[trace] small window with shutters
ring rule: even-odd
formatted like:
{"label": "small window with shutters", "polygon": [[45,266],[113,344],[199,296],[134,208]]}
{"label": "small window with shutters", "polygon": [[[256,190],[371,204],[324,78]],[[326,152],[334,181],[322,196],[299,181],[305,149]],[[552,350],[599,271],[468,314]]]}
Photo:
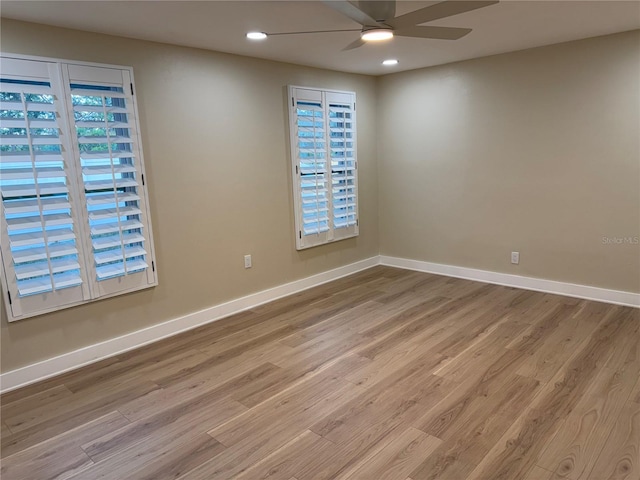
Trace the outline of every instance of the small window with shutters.
{"label": "small window with shutters", "polygon": [[359,228],[358,210],[355,93],[290,86],[288,90],[289,96],[289,115],[295,218],[296,245],[298,250],[356,236]]}
{"label": "small window with shutters", "polygon": [[9,320],[13,321],[98,299],[149,287],[157,284],[143,163],[131,69],[2,54],[0,69],[0,188],[2,196],[2,282]]}

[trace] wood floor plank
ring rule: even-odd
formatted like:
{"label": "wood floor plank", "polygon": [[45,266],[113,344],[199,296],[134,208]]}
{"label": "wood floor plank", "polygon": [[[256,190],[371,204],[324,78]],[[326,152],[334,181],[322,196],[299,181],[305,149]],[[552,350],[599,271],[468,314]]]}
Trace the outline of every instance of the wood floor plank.
{"label": "wood floor plank", "polygon": [[96,385],[111,386],[116,387],[129,381],[137,375],[142,378],[151,379],[149,374],[156,370],[172,369],[172,363],[178,363],[182,360],[193,364],[189,359],[194,356],[202,356],[202,353],[197,351],[193,341],[189,342],[191,338],[191,331],[177,336],[172,342],[164,340],[159,343],[155,349],[150,346],[143,347],[133,355],[129,352],[121,355],[118,362],[107,364],[65,381],[65,385],[74,392],[85,392],[93,390]]}
{"label": "wood floor plank", "polygon": [[[607,359],[612,355],[617,343],[623,340],[625,332],[625,325],[634,318],[633,310],[615,307],[603,319],[598,328],[559,372],[539,393],[530,405],[526,407],[520,417],[470,475],[469,480],[483,479],[490,477],[496,480],[508,480],[526,475],[535,465],[540,454],[561,427],[561,421],[572,410],[588,389],[591,381],[598,371],[598,363],[603,359]],[[532,338],[540,339],[540,332],[535,331],[530,338],[519,339],[516,348],[530,348]]]}
{"label": "wood floor plank", "polygon": [[609,305],[588,303],[573,315],[564,317],[558,327],[545,342],[533,351],[529,359],[518,369],[518,374],[535,378],[545,383],[549,381],[562,364],[569,358],[574,351],[597,327],[600,320],[610,307]]}
{"label": "wood floor plank", "polygon": [[311,341],[297,347],[290,348],[288,351],[283,351],[283,354],[275,356],[272,360],[274,364],[283,368],[290,368],[305,371],[312,370],[337,357],[347,354],[359,345],[365,343],[369,340],[362,335],[356,332],[352,332],[335,337],[331,334],[325,334]]}
{"label": "wood floor plank", "polygon": [[[434,374],[444,377],[461,384],[472,380],[475,372],[482,372],[503,355],[506,355],[505,346],[513,337],[518,335],[525,328],[525,324],[513,321],[508,317],[496,321],[490,328],[475,336],[466,349],[461,351],[456,355],[444,361],[440,367],[434,371]],[[526,361],[523,354],[516,354],[509,357],[514,361]],[[514,369],[513,374],[518,372]]]}
{"label": "wood floor plank", "polygon": [[[267,313],[260,314],[252,310],[247,310],[204,325],[170,338],[161,341],[162,346],[161,353],[171,352],[177,346],[178,349],[192,349],[201,350],[212,345],[214,343],[256,325],[261,324],[270,319],[270,315]],[[148,349],[149,355],[154,355],[153,344],[142,348]],[[131,352],[123,355],[123,361],[132,360]],[[296,311],[300,311],[299,307]]]}
{"label": "wood floor plank", "polygon": [[209,381],[186,382],[162,389],[155,390],[120,407],[119,411],[132,421],[144,419],[154,415],[160,414],[168,410],[168,405],[185,405],[194,400],[206,398],[210,401],[217,401],[234,394],[238,388],[249,385],[281,369],[269,363],[262,363],[237,375],[223,378],[217,377]]}
{"label": "wood floor plank", "polygon": [[389,267],[379,266],[248,310],[161,341],[0,396],[1,476],[10,480],[72,479],[191,480],[268,479],[297,480],[561,480],[640,480],[640,310]]}
{"label": "wood floor plank", "polygon": [[462,352],[467,350],[477,342],[489,335],[497,326],[506,324],[515,330],[523,328],[526,323],[523,318],[517,317],[521,310],[527,308],[524,303],[516,301],[521,294],[518,290],[503,287],[505,290],[496,290],[487,295],[481,301],[472,303],[471,308],[462,310],[463,317],[450,326],[459,328],[451,328],[451,334],[445,336],[433,347],[435,351],[446,357],[456,357]]}
{"label": "wood floor plank", "polygon": [[140,381],[132,381],[118,390],[111,391],[107,390],[100,392],[97,388],[89,395],[72,395],[67,398],[61,398],[53,401],[48,405],[44,404],[38,407],[22,411],[7,419],[6,423],[15,435],[25,431],[31,431],[36,429],[41,425],[47,425],[59,423],[66,419],[73,425],[76,417],[90,418],[92,414],[96,417],[117,409],[123,402],[146,394],[159,388],[155,383]]}
{"label": "wood floor plank", "polygon": [[124,451],[133,452],[138,452],[142,455],[151,450],[161,449],[164,444],[179,442],[182,438],[205,433],[209,430],[246,411],[246,407],[226,397],[218,398],[206,394],[181,404],[175,405],[157,414],[129,424],[122,428],[82,445],[82,449],[96,462],[112,457]]}
{"label": "wood floor plank", "polygon": [[[303,328],[299,322],[308,321],[313,324],[331,316],[328,312],[302,305],[292,310],[288,309],[275,318],[271,318],[265,312],[257,316],[260,321],[248,327],[220,336],[216,335],[212,336],[207,335],[204,342],[197,339],[192,340],[192,347],[199,349],[208,356],[206,360],[172,374],[157,378],[156,380],[161,386],[166,386],[176,382],[184,381],[188,377],[195,376],[227,362],[237,360],[239,356],[246,356],[248,352],[257,351],[261,348],[269,348],[275,342]],[[345,310],[346,303],[342,301],[342,305],[335,311]],[[298,323],[293,325],[295,319]],[[260,335],[255,334],[260,331]]]}
{"label": "wood floor plank", "polygon": [[0,418],[2,418],[4,423],[11,422],[15,424],[20,422],[15,418],[35,409],[49,405],[61,399],[67,399],[74,395],[65,385],[58,385],[51,388],[29,396],[22,401],[5,404],[0,404]]}
{"label": "wood floor plank", "polygon": [[[500,291],[496,291],[486,295],[478,305],[471,304],[460,308],[453,308],[446,306],[439,308],[423,317],[405,326],[401,330],[391,333],[395,335],[406,336],[405,341],[395,345],[391,345],[385,350],[380,350],[375,345],[364,350],[376,355],[371,365],[351,375],[349,380],[360,385],[374,384],[389,373],[390,369],[399,368],[403,364],[407,364],[414,361],[413,356],[418,355],[427,350],[436,352],[445,350],[455,344],[457,335],[464,330],[479,317],[485,315],[488,311],[493,309],[492,302]],[[482,332],[474,334],[476,338],[482,335]],[[357,353],[363,353],[359,349]]]}
{"label": "wood floor plank", "polygon": [[57,436],[72,429],[82,426],[111,412],[116,411],[120,405],[158,388],[155,384],[148,382],[142,382],[127,390],[106,395],[101,399],[95,399],[88,403],[80,405],[77,409],[66,409],[62,415],[50,417],[46,420],[2,438],[1,453],[2,457],[8,456]]}
{"label": "wood floor plank", "polygon": [[527,474],[522,480],[561,480],[555,473],[548,471],[538,466],[534,466]]}
{"label": "wood floor plank", "polygon": [[77,446],[66,444],[62,444],[56,451],[56,455],[62,459],[59,462],[51,461],[51,454],[48,449],[44,452],[39,452],[34,449],[27,450],[28,458],[22,461],[11,461],[11,458],[3,460],[0,470],[1,477],[5,480],[22,480],[30,478],[36,478],[40,480],[51,479],[61,480],[70,478],[80,473],[84,474],[93,464],[92,460]]}
{"label": "wood floor plank", "polygon": [[636,385],[633,392],[632,393],[630,398],[629,401],[632,402],[640,404],[640,379],[639,377],[639,381]]}
{"label": "wood floor plank", "polygon": [[[634,383],[640,377],[640,362],[632,350],[637,342],[620,342],[616,353],[594,377],[583,397],[565,419],[561,428],[538,459],[537,465],[562,476],[574,479],[585,478],[592,469],[599,454],[606,442],[623,407],[627,403]],[[629,328],[626,339],[638,338],[635,328]],[[634,327],[631,323],[624,326]]]}
{"label": "wood floor plank", "polygon": [[[604,443],[604,447],[597,458],[593,467],[590,472],[585,472],[576,480],[635,480],[640,479],[640,402],[634,401],[634,396],[632,395],[615,422],[610,434]],[[639,376],[634,393],[640,392],[640,378]]]}
{"label": "wood floor plank", "polygon": [[143,450],[136,448],[124,450],[118,456],[119,462],[102,461],[71,477],[70,480],[85,480],[89,478],[93,480],[118,480],[125,479],[148,480],[173,479],[217,455],[226,448],[205,433],[197,435],[192,435],[180,440],[161,444],[156,442],[152,447],[146,446]]}
{"label": "wood floor plank", "polygon": [[455,455],[446,455],[446,448],[435,452],[417,467],[411,474],[412,480],[418,480],[426,478],[431,479],[451,478],[452,479],[465,479],[475,466],[466,462],[462,459]]}
{"label": "wood floor plank", "polygon": [[119,410],[132,420],[137,420],[162,411],[167,408],[165,401],[175,404],[184,402],[216,389],[223,387],[227,382],[236,381],[238,377],[247,376],[258,377],[257,371],[265,373],[264,368],[267,363],[271,353],[284,347],[274,344],[263,346],[244,352],[234,359],[204,369],[193,375],[186,375],[182,381],[178,378],[173,382],[156,391],[152,391],[121,406]]}
{"label": "wood floor plank", "polygon": [[292,474],[298,472],[309,463],[315,452],[332,445],[329,441],[319,436],[308,430],[306,430],[274,452],[233,478],[236,480],[260,480],[264,479],[275,480],[281,479],[286,480],[292,478]]}
{"label": "wood floor plank", "polygon": [[[437,294],[452,299],[458,298],[467,294],[471,291],[475,290],[481,286],[482,284],[458,278],[446,277],[442,277],[444,281],[438,283],[434,290],[437,291]],[[402,280],[399,277],[395,282],[399,284]]]}
{"label": "wood floor plank", "polygon": [[[427,300],[422,304],[410,304],[386,323],[397,326],[389,330],[388,325],[376,326],[364,331],[365,335],[372,338],[374,343],[358,350],[360,354],[365,353],[374,359],[369,365],[351,373],[347,378],[357,384],[363,386],[374,384],[394,371],[407,365],[423,354],[426,349],[465,326],[475,309],[456,309],[452,311],[443,305],[449,301],[445,297],[437,296]],[[396,342],[389,336],[405,336],[405,342]],[[387,349],[379,348],[376,343],[387,342]],[[428,315],[435,311],[437,315]],[[484,298],[491,298],[491,294]]]}
{"label": "wood floor plank", "polygon": [[417,480],[464,477],[471,472],[510,426],[522,407],[531,401],[539,387],[539,381],[519,376],[514,373],[520,353],[503,349],[501,356],[497,356],[491,364],[477,370],[475,376],[465,380],[418,420],[413,424],[419,429],[443,440],[442,444],[410,474],[413,479]]}
{"label": "wood floor plank", "polygon": [[463,311],[467,308],[473,308],[476,300],[489,293],[490,287],[485,285],[476,288],[469,293],[453,301],[446,302],[441,304],[436,303],[440,298],[434,299],[434,306],[437,308],[427,310],[417,305],[414,319],[401,329],[395,330],[388,335],[360,350],[358,350],[358,354],[373,359],[377,355],[404,342],[409,339],[426,330],[441,318],[451,316],[456,313]]}
{"label": "wood floor plank", "polygon": [[[310,424],[333,409],[335,405],[347,401],[358,393],[356,387],[341,380],[328,379],[311,388],[315,390],[317,386],[321,386],[320,390],[314,391],[306,400],[302,400],[309,392],[295,392],[290,395],[281,395],[277,401],[269,402],[268,406],[261,405],[254,408],[263,410],[267,415],[255,411],[244,414],[222,426],[209,432],[215,438],[228,447],[224,452],[179,478],[183,480],[208,479],[214,478],[224,480],[240,474],[281,447],[306,430]],[[283,415],[278,416],[279,420],[274,423],[268,421],[269,415],[283,410]],[[287,407],[290,401],[295,406],[293,410]],[[269,428],[260,427],[266,420]],[[247,431],[253,432],[247,435]]]}
{"label": "wood floor plank", "polygon": [[316,417],[320,411],[317,404],[325,399],[328,395],[346,392],[346,396],[340,396],[346,400],[361,393],[358,387],[338,377],[331,375],[318,374],[293,388],[282,393],[262,403],[209,432],[215,438],[227,446],[233,445],[248,436],[249,432],[270,418],[278,418],[285,417],[281,420],[283,424],[300,420],[305,422],[306,429],[308,420]]}
{"label": "wood floor plank", "polygon": [[110,388],[123,384],[132,378],[145,379],[157,383],[158,380],[167,376],[183,370],[186,366],[206,360],[207,355],[198,350],[192,349],[186,349],[179,352],[173,352],[170,354],[164,355],[139,363],[137,367],[133,368],[107,380],[103,379],[80,379],[71,384],[64,384],[75,393],[90,390],[97,384]]}
{"label": "wood floor plank", "polygon": [[447,278],[441,276],[420,274],[418,273],[413,277],[407,277],[407,281],[399,280],[392,282],[388,282],[386,287],[382,286],[375,288],[387,292],[375,300],[383,304],[403,302],[404,301],[412,301],[418,298],[423,298],[427,296],[438,296],[438,289],[442,287],[446,282]]}
{"label": "wood floor plank", "polygon": [[347,380],[357,385],[365,388],[369,388],[386,378],[392,375],[399,369],[405,367],[423,355],[424,353],[416,344],[402,348],[395,348],[379,355],[373,360],[367,358],[368,362],[356,368],[345,376]]}
{"label": "wood floor plank", "polygon": [[368,459],[372,457],[394,439],[404,428],[398,420],[394,418],[376,424],[359,431],[354,435],[337,444],[332,442],[326,446],[315,451],[312,459],[297,474],[297,478],[311,478],[319,480],[326,480],[347,475],[357,468]]}
{"label": "wood floor plank", "polygon": [[106,365],[117,363],[120,361],[119,357],[111,357],[85,367],[62,374],[9,392],[3,393],[0,397],[0,405],[8,405],[15,402],[22,402],[31,396],[39,394],[54,387],[62,385],[67,381],[71,379],[83,377],[92,373],[95,369],[99,369]]}
{"label": "wood floor plank", "polygon": [[349,402],[341,406],[311,427],[314,432],[337,443],[343,443],[355,435],[359,431],[377,423],[383,422],[391,418],[395,418],[401,422],[408,422],[418,417],[427,404],[435,403],[444,396],[446,385],[443,378],[434,376],[430,373],[439,363],[439,357],[427,354],[421,358],[417,359],[415,363],[382,381],[374,388],[368,389]]}
{"label": "wood floor plank", "polygon": [[298,365],[288,368],[280,368],[272,374],[237,389],[233,392],[232,397],[247,407],[253,407],[289,388],[298,382],[303,381],[305,377],[309,376],[316,372],[321,368],[324,371],[329,371],[334,375],[343,378],[351,371],[369,362],[369,360],[354,354],[346,354],[334,362],[329,360],[318,367],[316,363],[311,362],[302,365]]}
{"label": "wood floor plank", "polygon": [[128,420],[117,412],[113,412],[62,434],[6,457],[1,461],[0,477],[6,480],[47,479],[63,479],[85,470],[94,464],[81,448],[82,444],[119,429],[129,424]]}
{"label": "wood floor plank", "polygon": [[284,325],[270,332],[255,338],[247,337],[243,337],[240,342],[234,342],[232,347],[228,348],[225,346],[216,346],[205,351],[208,355],[205,360],[192,366],[158,379],[158,383],[162,386],[166,386],[177,381],[181,381],[207,371],[211,368],[232,360],[247,351],[253,350],[263,346],[266,346],[295,329],[289,325]]}
{"label": "wood floor plank", "polygon": [[379,480],[403,480],[423,459],[431,454],[442,441],[421,431],[410,427],[400,434],[386,446],[380,450],[375,457],[359,466],[356,470],[345,477],[336,477],[354,480],[369,478],[375,478]]}
{"label": "wood floor plank", "polygon": [[368,301],[379,296],[382,292],[375,290],[373,290],[365,285],[353,284],[333,294],[326,298],[315,301],[308,304],[308,307],[325,310],[332,310],[336,307],[339,307],[347,309]]}
{"label": "wood floor plank", "polygon": [[[129,478],[134,478],[137,480],[172,480],[189,471],[206,461],[216,456],[226,448],[207,434],[200,434],[194,438],[190,438],[184,443],[176,447],[172,445],[168,446],[158,454],[154,456],[147,462],[131,473]],[[91,474],[92,470],[90,468],[87,474]]]}
{"label": "wood floor plank", "polygon": [[571,318],[578,310],[578,306],[561,304],[554,308],[547,314],[543,316],[540,320],[532,324],[529,329],[518,336],[505,347],[517,351],[532,354],[551,338],[553,338],[556,331],[561,324]]}
{"label": "wood floor plank", "polygon": [[303,329],[281,340],[280,343],[293,347],[301,346],[306,343],[314,341],[328,333],[337,334],[341,332],[350,333],[363,333],[380,324],[387,321],[393,316],[412,306],[423,304],[427,305],[431,299],[426,300],[422,298],[411,297],[392,304],[381,304],[376,300],[368,301],[340,313],[334,316]]}
{"label": "wood floor plank", "polygon": [[[511,374],[507,364],[498,367],[495,363],[489,370],[480,376],[477,382],[455,390],[438,403],[419,420],[414,424],[423,431],[444,440],[450,439],[455,440],[459,443],[459,439],[467,440],[469,435],[474,435],[476,445],[481,440],[480,435],[487,433],[487,422],[496,416],[511,417],[519,412],[522,406],[530,402],[538,388],[539,383],[535,380]],[[509,356],[505,356],[500,359],[509,360]]]}

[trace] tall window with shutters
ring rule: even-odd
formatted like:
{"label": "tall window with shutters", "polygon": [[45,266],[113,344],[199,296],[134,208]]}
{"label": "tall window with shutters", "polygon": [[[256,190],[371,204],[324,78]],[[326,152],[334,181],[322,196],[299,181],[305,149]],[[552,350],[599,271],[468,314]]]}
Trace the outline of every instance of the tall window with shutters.
{"label": "tall window with shutters", "polygon": [[17,320],[94,300],[153,286],[157,281],[141,148],[131,69],[2,54],[0,58],[0,188],[2,196],[2,283],[9,321]]}
{"label": "tall window with shutters", "polygon": [[288,90],[289,96],[289,118],[295,215],[296,245],[298,250],[357,236],[359,227],[358,210],[355,93],[290,86]]}

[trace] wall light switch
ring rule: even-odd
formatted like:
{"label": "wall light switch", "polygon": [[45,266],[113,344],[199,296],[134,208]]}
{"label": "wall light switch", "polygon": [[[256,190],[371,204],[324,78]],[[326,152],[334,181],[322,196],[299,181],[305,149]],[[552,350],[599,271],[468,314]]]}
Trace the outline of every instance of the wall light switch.
{"label": "wall light switch", "polygon": [[244,263],[245,269],[251,268],[252,266],[252,259],[251,255],[245,255],[244,258]]}

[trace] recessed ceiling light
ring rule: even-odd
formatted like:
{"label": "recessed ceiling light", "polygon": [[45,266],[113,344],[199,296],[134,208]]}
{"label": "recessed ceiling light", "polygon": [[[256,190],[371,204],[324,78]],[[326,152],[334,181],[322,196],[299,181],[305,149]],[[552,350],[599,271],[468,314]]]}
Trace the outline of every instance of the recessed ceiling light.
{"label": "recessed ceiling light", "polygon": [[267,38],[267,34],[263,32],[250,32],[246,34],[246,38],[253,40],[262,40]]}
{"label": "recessed ceiling light", "polygon": [[396,65],[399,63],[397,59],[387,59],[382,62],[383,65],[387,66],[391,66]]}
{"label": "recessed ceiling light", "polygon": [[362,32],[361,35],[362,40],[369,41],[378,41],[391,39],[394,35],[392,29],[379,28],[374,29],[370,29]]}

